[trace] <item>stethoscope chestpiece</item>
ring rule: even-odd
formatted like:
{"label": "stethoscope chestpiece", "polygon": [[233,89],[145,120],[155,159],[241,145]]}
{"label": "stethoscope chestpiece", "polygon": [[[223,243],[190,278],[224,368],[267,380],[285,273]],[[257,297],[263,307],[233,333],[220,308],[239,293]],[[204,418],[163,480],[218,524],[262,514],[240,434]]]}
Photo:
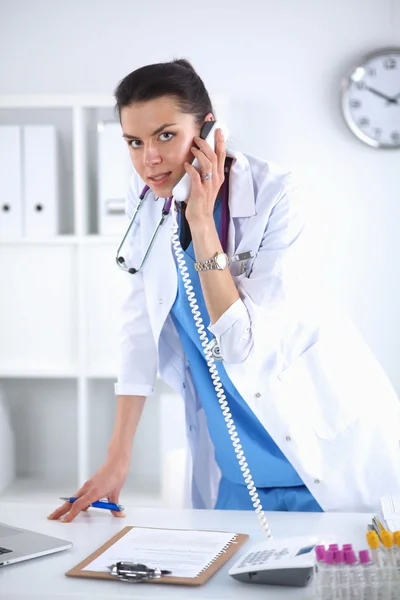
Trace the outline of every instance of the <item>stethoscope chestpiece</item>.
{"label": "stethoscope chestpiece", "polygon": [[160,578],[161,576],[171,574],[171,571],[156,568],[154,569],[150,568],[143,564],[139,563],[133,563],[120,561],[109,566],[110,574],[117,579],[121,581],[138,583]]}
{"label": "stethoscope chestpiece", "polygon": [[218,344],[216,339],[215,338],[208,344],[207,348],[211,353],[212,356],[215,361],[222,362],[223,358],[221,354],[220,347]]}

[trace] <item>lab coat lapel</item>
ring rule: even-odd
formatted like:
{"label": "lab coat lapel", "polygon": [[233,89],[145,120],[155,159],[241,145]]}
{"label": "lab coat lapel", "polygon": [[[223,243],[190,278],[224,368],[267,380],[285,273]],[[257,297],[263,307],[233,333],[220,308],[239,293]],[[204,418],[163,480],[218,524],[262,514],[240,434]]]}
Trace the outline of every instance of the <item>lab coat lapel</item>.
{"label": "lab coat lapel", "polygon": [[255,199],[254,194],[253,179],[249,163],[244,155],[228,148],[227,151],[227,156],[233,158],[230,174],[229,187],[229,196],[230,224],[228,232],[227,254],[230,258],[236,253],[252,249],[243,246],[248,245],[248,236],[242,235],[239,238],[236,232],[235,219],[244,219],[250,217],[245,226],[246,232],[251,231],[252,223],[256,214],[255,207]]}
{"label": "lab coat lapel", "polygon": [[[159,229],[143,269],[143,273],[147,290],[146,299],[148,306],[149,317],[152,323],[153,332],[157,343],[163,325],[170,311],[176,296],[177,284],[177,275],[171,239],[172,235],[174,205],[171,209],[163,224]],[[143,207],[143,213],[141,219],[141,236],[142,252],[145,252],[159,222],[164,202],[161,198],[156,201],[153,193],[149,193],[149,197]]]}

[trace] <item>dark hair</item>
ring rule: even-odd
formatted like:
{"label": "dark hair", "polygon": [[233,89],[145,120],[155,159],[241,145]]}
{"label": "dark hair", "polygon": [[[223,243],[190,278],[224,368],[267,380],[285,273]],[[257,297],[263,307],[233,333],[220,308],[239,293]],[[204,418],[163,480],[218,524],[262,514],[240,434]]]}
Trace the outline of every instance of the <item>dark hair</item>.
{"label": "dark hair", "polygon": [[197,124],[202,125],[207,114],[211,112],[215,116],[211,101],[203,82],[189,61],[185,59],[175,59],[169,62],[147,65],[135,70],[120,81],[114,93],[116,101],[115,111],[121,118],[121,109],[137,102],[143,102],[165,96],[175,97],[178,101],[180,110],[184,113],[193,114]]}

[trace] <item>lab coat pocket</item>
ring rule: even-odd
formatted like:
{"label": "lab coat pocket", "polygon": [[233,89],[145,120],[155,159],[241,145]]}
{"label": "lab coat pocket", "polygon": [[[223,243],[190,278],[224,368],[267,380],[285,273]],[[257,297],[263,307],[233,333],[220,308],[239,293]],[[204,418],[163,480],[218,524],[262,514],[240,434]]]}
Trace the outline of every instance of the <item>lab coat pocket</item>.
{"label": "lab coat pocket", "polygon": [[363,411],[362,403],[363,399],[358,388],[358,377],[350,361],[346,360],[339,348],[330,346],[326,341],[318,340],[297,358],[293,362],[287,369],[277,376],[283,385],[283,401],[288,403],[288,408],[292,405],[295,413],[305,419],[319,437],[325,439],[333,439],[359,418]]}
{"label": "lab coat pocket", "polygon": [[238,277],[244,276],[246,273],[245,266],[243,262],[244,261],[234,261],[229,265],[229,269],[231,274],[235,279]]}
{"label": "lab coat pocket", "polygon": [[230,272],[234,281],[237,287],[241,280],[243,280],[246,276],[246,272],[245,272],[243,263],[237,261],[230,264],[229,268]]}

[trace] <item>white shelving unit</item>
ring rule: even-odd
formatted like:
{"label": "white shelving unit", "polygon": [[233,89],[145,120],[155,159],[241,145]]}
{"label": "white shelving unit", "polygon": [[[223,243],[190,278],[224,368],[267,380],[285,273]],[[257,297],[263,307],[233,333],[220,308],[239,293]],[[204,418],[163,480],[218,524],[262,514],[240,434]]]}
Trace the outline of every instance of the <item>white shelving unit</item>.
{"label": "white shelving unit", "polygon": [[[114,418],[115,405],[114,384],[117,376],[119,313],[128,278],[115,266],[115,253],[120,238],[101,236],[97,232],[96,127],[98,121],[114,119],[113,99],[103,95],[0,95],[0,124],[53,123],[57,128],[60,152],[61,212],[60,235],[44,239],[15,239],[0,241],[0,391],[15,434],[16,479],[6,489],[0,490],[0,498],[18,501],[24,498],[53,500],[56,506],[58,497],[72,493],[99,467],[105,456]],[[159,381],[156,395],[147,401],[133,447],[131,471],[121,500],[144,505],[162,505],[163,461],[165,451],[184,446],[183,407],[179,398]],[[174,431],[174,440],[170,439],[167,431]]]}

